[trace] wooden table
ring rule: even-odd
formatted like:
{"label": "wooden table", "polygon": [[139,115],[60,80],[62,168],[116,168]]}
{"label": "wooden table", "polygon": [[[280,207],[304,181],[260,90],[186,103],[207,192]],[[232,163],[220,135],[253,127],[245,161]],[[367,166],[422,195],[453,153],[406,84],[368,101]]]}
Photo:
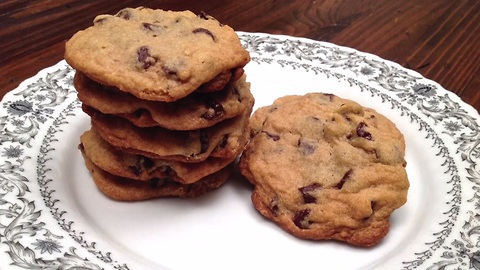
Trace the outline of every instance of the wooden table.
{"label": "wooden table", "polygon": [[207,1],[185,0],[143,1],[89,1],[67,0],[50,1],[44,0],[29,1],[25,0],[3,0],[0,4],[0,99],[7,92],[15,88],[21,81],[32,76],[42,69],[54,64],[63,58],[65,41],[77,31],[91,25],[94,17],[102,13],[115,13],[123,7],[134,7],[142,5],[147,7],[177,10],[189,9],[196,13],[203,11],[239,31],[272,33],[304,37],[350,47],[377,55],[385,59],[395,61],[403,66],[417,71],[425,77],[434,80],[463,99],[480,111],[480,0],[398,0],[394,1],[382,0],[295,0],[251,0]]}

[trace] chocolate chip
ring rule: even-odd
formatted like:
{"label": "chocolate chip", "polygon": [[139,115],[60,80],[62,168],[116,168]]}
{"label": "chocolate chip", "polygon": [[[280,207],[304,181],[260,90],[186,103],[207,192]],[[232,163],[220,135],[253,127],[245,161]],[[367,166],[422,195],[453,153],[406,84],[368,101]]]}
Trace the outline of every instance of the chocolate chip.
{"label": "chocolate chip", "polygon": [[148,113],[148,110],[144,109],[139,109],[135,111],[134,110],[133,116],[138,119],[142,117],[147,113]]}
{"label": "chocolate chip", "polygon": [[317,183],[313,183],[313,184],[306,186],[302,187],[298,189],[301,193],[303,197],[304,201],[304,203],[312,203],[316,202],[316,198],[312,195],[309,193],[317,189],[321,188],[321,185]]}
{"label": "chocolate chip", "polygon": [[207,110],[202,116],[202,118],[209,120],[214,120],[219,118],[223,116],[225,112],[225,111],[222,105],[212,98],[209,98],[205,100],[205,104],[207,108]]}
{"label": "chocolate chip", "polygon": [[197,28],[192,31],[195,34],[199,33],[203,33],[208,35],[213,39],[211,40],[215,41],[215,38],[213,34],[210,30],[203,28]]}
{"label": "chocolate chip", "polygon": [[340,189],[342,188],[345,182],[349,179],[351,175],[353,170],[351,169],[347,171],[339,182],[335,187],[335,188]]}
{"label": "chocolate chip", "polygon": [[134,173],[137,177],[138,176],[144,171],[145,168],[147,170],[153,167],[154,164],[152,160],[146,157],[142,156],[137,156],[137,158],[135,164],[136,165],[131,165],[127,167],[132,171],[133,175]]}
{"label": "chocolate chip", "polygon": [[360,122],[357,127],[356,130],[358,136],[364,138],[368,140],[371,140],[372,138],[371,134],[364,129],[365,127],[369,127],[364,122]]}
{"label": "chocolate chip", "polygon": [[335,95],[328,93],[326,93],[323,95],[328,97],[330,102],[332,102],[335,96]]}
{"label": "chocolate chip", "polygon": [[303,155],[310,155],[314,153],[316,149],[314,145],[312,143],[308,142],[301,138],[300,140],[299,138],[298,145],[297,143],[298,147],[302,150]]}
{"label": "chocolate chip", "polygon": [[197,17],[202,18],[200,19],[208,20],[209,18],[209,16],[203,11],[201,11],[198,15],[197,13]]}
{"label": "chocolate chip", "polygon": [[145,46],[141,46],[137,51],[137,58],[139,62],[143,64],[142,67],[145,69],[147,69],[156,62],[156,59],[151,56],[149,50],[149,48]]}
{"label": "chocolate chip", "polygon": [[270,202],[269,207],[271,211],[271,212],[274,216],[278,216],[279,212],[278,201],[278,197],[274,197]]}
{"label": "chocolate chip", "polygon": [[310,213],[310,209],[306,209],[295,212],[295,214],[293,220],[294,224],[301,229],[307,229],[310,224],[311,224],[306,218],[309,214]]}
{"label": "chocolate chip", "polygon": [[170,76],[175,76],[177,75],[177,71],[169,67],[165,66],[163,68],[163,72],[166,72],[164,73]]}
{"label": "chocolate chip", "polygon": [[352,120],[348,115],[344,114],[342,114],[342,115],[346,121],[351,122]]}
{"label": "chocolate chip", "polygon": [[165,66],[164,65],[163,70],[167,75],[173,76],[177,75],[177,71],[172,68],[168,67],[169,66]]}
{"label": "chocolate chip", "polygon": [[167,165],[163,165],[159,167],[158,166],[158,170],[161,172],[166,175],[172,175],[173,173],[173,171],[171,167]]}
{"label": "chocolate chip", "polygon": [[141,161],[140,161],[144,168],[147,169],[147,170],[152,168],[154,164],[153,160],[149,158],[141,156]]}
{"label": "chocolate chip", "polygon": [[149,181],[150,187],[153,188],[158,188],[166,185],[168,181],[167,179],[163,178],[155,178],[150,180]]}
{"label": "chocolate chip", "polygon": [[278,141],[280,138],[280,136],[275,134],[270,133],[266,131],[261,131],[267,135],[267,137],[271,138],[273,141]]}
{"label": "chocolate chip", "polygon": [[223,148],[227,146],[228,142],[229,134],[225,134],[218,146],[218,147]]}
{"label": "chocolate chip", "polygon": [[142,23],[142,27],[146,30],[157,33],[160,33],[162,29],[162,27],[158,25],[150,23],[144,22]]}
{"label": "chocolate chip", "polygon": [[142,172],[143,171],[141,167],[140,167],[138,163],[137,164],[128,166],[128,167],[132,172],[135,176],[139,176]]}
{"label": "chocolate chip", "polygon": [[208,133],[206,131],[202,130],[200,132],[200,143],[201,145],[199,154],[206,152],[208,150],[209,144],[209,140]]}
{"label": "chocolate chip", "polygon": [[131,13],[127,10],[123,10],[119,11],[116,15],[116,17],[118,17],[122,18],[126,20],[129,20],[131,17]]}

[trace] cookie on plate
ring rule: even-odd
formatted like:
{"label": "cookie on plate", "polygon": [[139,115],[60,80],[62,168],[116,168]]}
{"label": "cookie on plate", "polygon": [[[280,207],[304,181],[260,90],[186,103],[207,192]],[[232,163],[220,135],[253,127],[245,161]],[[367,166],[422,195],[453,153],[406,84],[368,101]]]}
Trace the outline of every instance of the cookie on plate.
{"label": "cookie on plate", "polygon": [[389,218],[393,211],[406,203],[409,183],[405,167],[405,143],[403,135],[391,121],[374,110],[363,107],[354,101],[343,99],[331,94],[312,93],[302,96],[288,96],[277,99],[272,105],[260,108],[253,115],[250,121],[251,139],[242,155],[239,166],[241,172],[255,187],[251,197],[256,210],[291,234],[303,239],[333,239],[360,246],[371,246],[380,242],[389,231]]}
{"label": "cookie on plate", "polygon": [[219,171],[207,176],[196,182],[191,184],[182,184],[167,178],[154,178],[147,181],[138,181],[114,175],[100,169],[90,160],[84,156],[86,166],[90,172],[97,187],[107,196],[115,200],[124,201],[137,201],[167,197],[184,197],[189,198],[199,196],[216,189],[222,186],[227,180],[231,173],[229,166]]}
{"label": "cookie on plate", "polygon": [[228,26],[220,23],[214,18],[203,13],[197,15],[189,11],[166,11],[140,7],[123,9],[115,15],[100,15],[95,18],[93,26],[78,32],[66,43],[64,59],[76,70],[84,73],[95,81],[105,85],[113,86],[121,90],[132,94],[141,99],[170,102],[184,97],[196,90],[207,92],[222,90],[227,83],[240,77],[244,67],[250,59],[249,53],[243,48],[234,30]]}
{"label": "cookie on plate", "polygon": [[105,114],[113,114],[125,118],[137,126],[142,127],[149,127],[158,126],[172,130],[191,130],[209,127],[224,120],[232,118],[244,112],[253,102],[253,97],[250,91],[250,84],[246,82],[245,75],[237,81],[228,84],[225,89],[211,93],[193,93],[184,98],[174,102],[164,102],[144,100],[139,99],[132,95],[118,90],[113,87],[104,86],[90,79],[80,72],[76,72],[74,79],[74,84],[78,93],[78,97],[84,106],[89,106]]}
{"label": "cookie on plate", "polygon": [[[153,159],[140,155],[135,155],[118,150],[103,140],[93,128],[83,134],[80,139],[80,149],[87,158],[98,167],[104,171],[117,176],[143,181],[148,181],[153,178],[168,178],[183,184],[188,184],[196,182],[203,178],[220,170],[232,163],[244,148],[238,148],[236,154],[229,158],[222,158],[208,157],[205,161],[196,163],[188,163],[177,161],[158,159]],[[242,144],[243,146],[246,142],[248,134],[245,134]]]}
{"label": "cookie on plate", "polygon": [[229,158],[235,156],[239,149],[244,147],[244,134],[248,131],[248,120],[251,113],[251,106],[244,113],[234,118],[223,121],[211,127],[197,130],[181,131],[173,131],[158,127],[140,128],[135,126],[125,119],[111,115],[103,114],[97,111],[89,112],[91,117],[92,126],[100,135],[104,140],[123,151],[134,154],[138,154],[153,158],[157,158],[187,162],[201,162],[210,157]]}

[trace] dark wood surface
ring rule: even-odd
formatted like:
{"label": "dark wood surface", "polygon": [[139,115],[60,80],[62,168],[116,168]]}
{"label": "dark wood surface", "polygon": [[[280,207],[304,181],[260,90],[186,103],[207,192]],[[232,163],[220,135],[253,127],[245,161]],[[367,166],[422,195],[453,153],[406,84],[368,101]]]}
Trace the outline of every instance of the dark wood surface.
{"label": "dark wood surface", "polygon": [[311,1],[301,0],[246,0],[208,1],[186,0],[144,1],[88,1],[66,0],[49,1],[3,0],[0,4],[0,99],[7,92],[14,89],[21,81],[34,75],[40,70],[56,63],[63,58],[65,41],[77,31],[90,26],[96,14],[115,13],[123,7],[148,6],[146,7],[176,10],[189,9],[196,13],[203,11],[239,31],[272,33],[303,37],[334,43],[377,55],[385,59],[395,61],[403,66],[417,71],[425,77],[434,80],[463,99],[480,111],[480,0],[392,0],[315,0]]}

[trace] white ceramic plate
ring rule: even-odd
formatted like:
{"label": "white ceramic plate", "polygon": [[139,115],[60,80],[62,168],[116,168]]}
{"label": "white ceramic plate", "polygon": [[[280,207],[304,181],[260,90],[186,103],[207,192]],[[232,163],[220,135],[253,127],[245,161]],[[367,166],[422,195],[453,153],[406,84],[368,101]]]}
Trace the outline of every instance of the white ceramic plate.
{"label": "white ceramic plate", "polygon": [[476,165],[480,156],[479,113],[436,83],[398,65],[371,55],[331,44],[290,37],[239,32],[239,36],[246,49],[251,52],[252,60],[245,68],[256,100],[255,108],[270,104],[279,96],[312,92],[329,92],[375,109],[390,118],[404,134],[407,142],[407,170],[411,184],[407,203],[391,216],[391,230],[381,244],[373,248],[363,249],[332,241],[313,242],[296,239],[265,219],[253,209],[250,200],[251,186],[237,176],[220,189],[195,199],[171,198],[132,203],[112,201],[99,192],[92,181],[77,148],[80,134],[90,126],[89,118],[81,111],[72,82],[74,72],[64,61],[42,71],[5,96],[0,107],[0,269],[307,269],[480,269],[480,169]]}

